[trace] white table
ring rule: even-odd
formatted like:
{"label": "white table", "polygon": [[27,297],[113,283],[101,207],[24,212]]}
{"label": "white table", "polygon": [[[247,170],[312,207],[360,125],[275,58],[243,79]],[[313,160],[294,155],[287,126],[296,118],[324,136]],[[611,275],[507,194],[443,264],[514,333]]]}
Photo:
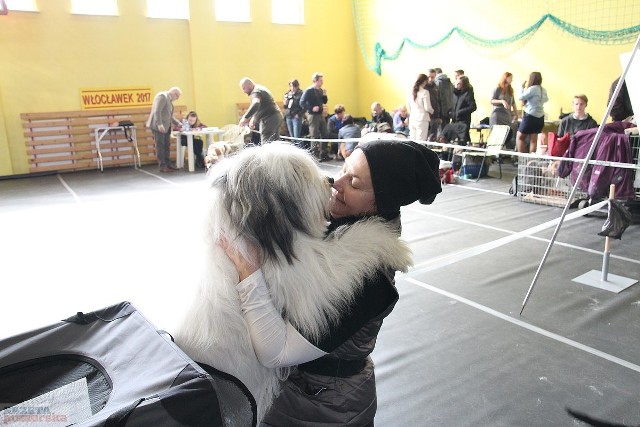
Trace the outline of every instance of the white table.
{"label": "white table", "polygon": [[[125,133],[125,126],[109,126],[107,127],[98,127],[94,129],[96,147],[98,158],[99,167],[101,172],[103,172],[103,160],[100,147],[100,143],[106,134],[111,131],[121,131]],[[138,168],[141,167],[141,162],[140,155],[137,144],[136,131],[136,126],[129,126],[128,128],[131,133],[130,137],[133,149],[132,157],[133,159],[134,167]]]}
{"label": "white table", "polygon": [[[179,131],[173,132],[177,139],[176,146],[176,167],[180,168],[184,168],[184,155],[183,151],[186,147],[187,153],[188,165],[188,169],[191,173],[195,171],[195,160],[193,154],[193,136],[205,136],[206,143],[204,144],[203,149],[206,152],[209,145],[213,143],[214,134],[218,138],[226,132],[216,127],[210,127],[208,128],[197,129],[186,131]],[[187,146],[183,147],[181,144],[181,136],[183,135],[187,136]]]}

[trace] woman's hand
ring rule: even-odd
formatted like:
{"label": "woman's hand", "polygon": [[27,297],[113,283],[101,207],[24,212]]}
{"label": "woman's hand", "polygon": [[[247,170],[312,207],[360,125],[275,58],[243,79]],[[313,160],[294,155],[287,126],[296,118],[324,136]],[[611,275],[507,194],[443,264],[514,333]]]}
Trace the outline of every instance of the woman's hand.
{"label": "woman's hand", "polygon": [[247,259],[239,252],[228,244],[226,238],[222,237],[219,241],[220,246],[222,247],[227,255],[234,264],[239,275],[239,279],[241,282],[259,269],[259,252],[257,247],[248,241],[246,243],[248,254],[251,259]]}

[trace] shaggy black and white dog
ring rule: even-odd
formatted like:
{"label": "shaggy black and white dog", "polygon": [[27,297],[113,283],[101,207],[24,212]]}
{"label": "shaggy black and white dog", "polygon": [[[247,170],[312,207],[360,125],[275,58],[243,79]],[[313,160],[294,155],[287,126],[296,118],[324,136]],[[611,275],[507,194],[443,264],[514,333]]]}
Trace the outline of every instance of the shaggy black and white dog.
{"label": "shaggy black and white dog", "polygon": [[327,235],[327,221],[331,192],[330,184],[313,159],[304,151],[285,143],[276,143],[245,149],[233,157],[225,159],[211,169],[210,210],[208,214],[206,269],[193,303],[176,335],[176,342],[192,359],[205,363],[239,378],[253,394],[258,406],[259,421],[279,391],[279,382],[287,376],[287,369],[270,369],[261,365],[255,355],[235,287],[238,282],[238,274],[233,264],[218,243],[222,236],[242,254],[248,257],[245,239],[254,243],[261,251],[261,268],[275,306],[296,329],[311,340],[322,335],[360,289],[362,278],[372,274],[382,266],[405,271],[411,263],[410,251],[389,226],[377,219],[364,220]]}

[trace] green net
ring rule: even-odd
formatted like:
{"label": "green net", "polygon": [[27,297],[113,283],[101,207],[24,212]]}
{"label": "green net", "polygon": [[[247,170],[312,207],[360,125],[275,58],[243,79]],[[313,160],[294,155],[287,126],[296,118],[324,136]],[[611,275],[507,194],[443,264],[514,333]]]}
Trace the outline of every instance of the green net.
{"label": "green net", "polygon": [[[354,22],[360,51],[368,68],[381,75],[382,62],[397,60],[405,47],[425,50],[435,48],[445,43],[452,37],[458,37],[475,50],[489,57],[502,57],[522,47],[544,26],[548,25],[563,36],[576,38],[589,43],[601,45],[632,44],[640,31],[638,20],[640,13],[640,2],[636,0],[622,0],[616,1],[594,0],[538,1],[530,5],[516,4],[521,2],[494,0],[490,2],[480,2],[459,0],[453,9],[448,2],[437,3],[412,1],[404,2],[394,2],[363,0],[352,0]],[[397,8],[397,3],[402,3],[403,8]]]}

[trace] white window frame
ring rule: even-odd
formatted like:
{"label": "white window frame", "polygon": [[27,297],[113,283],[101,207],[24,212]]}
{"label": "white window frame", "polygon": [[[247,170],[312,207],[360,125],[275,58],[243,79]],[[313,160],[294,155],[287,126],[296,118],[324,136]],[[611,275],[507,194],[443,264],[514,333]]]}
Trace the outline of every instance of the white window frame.
{"label": "white window frame", "polygon": [[250,0],[213,0],[216,19],[217,21],[232,22],[251,22],[251,15]]}
{"label": "white window frame", "polygon": [[272,23],[276,24],[293,25],[304,25],[304,0],[272,0]]}
{"label": "white window frame", "polygon": [[162,19],[190,20],[190,15],[189,0],[146,0],[147,9],[146,14],[147,18]]}
{"label": "white window frame", "polygon": [[9,12],[14,11],[39,12],[36,4],[36,0],[5,0],[6,6]]}
{"label": "white window frame", "polygon": [[107,16],[118,16],[118,7],[117,0],[71,0],[71,14],[84,15]]}

